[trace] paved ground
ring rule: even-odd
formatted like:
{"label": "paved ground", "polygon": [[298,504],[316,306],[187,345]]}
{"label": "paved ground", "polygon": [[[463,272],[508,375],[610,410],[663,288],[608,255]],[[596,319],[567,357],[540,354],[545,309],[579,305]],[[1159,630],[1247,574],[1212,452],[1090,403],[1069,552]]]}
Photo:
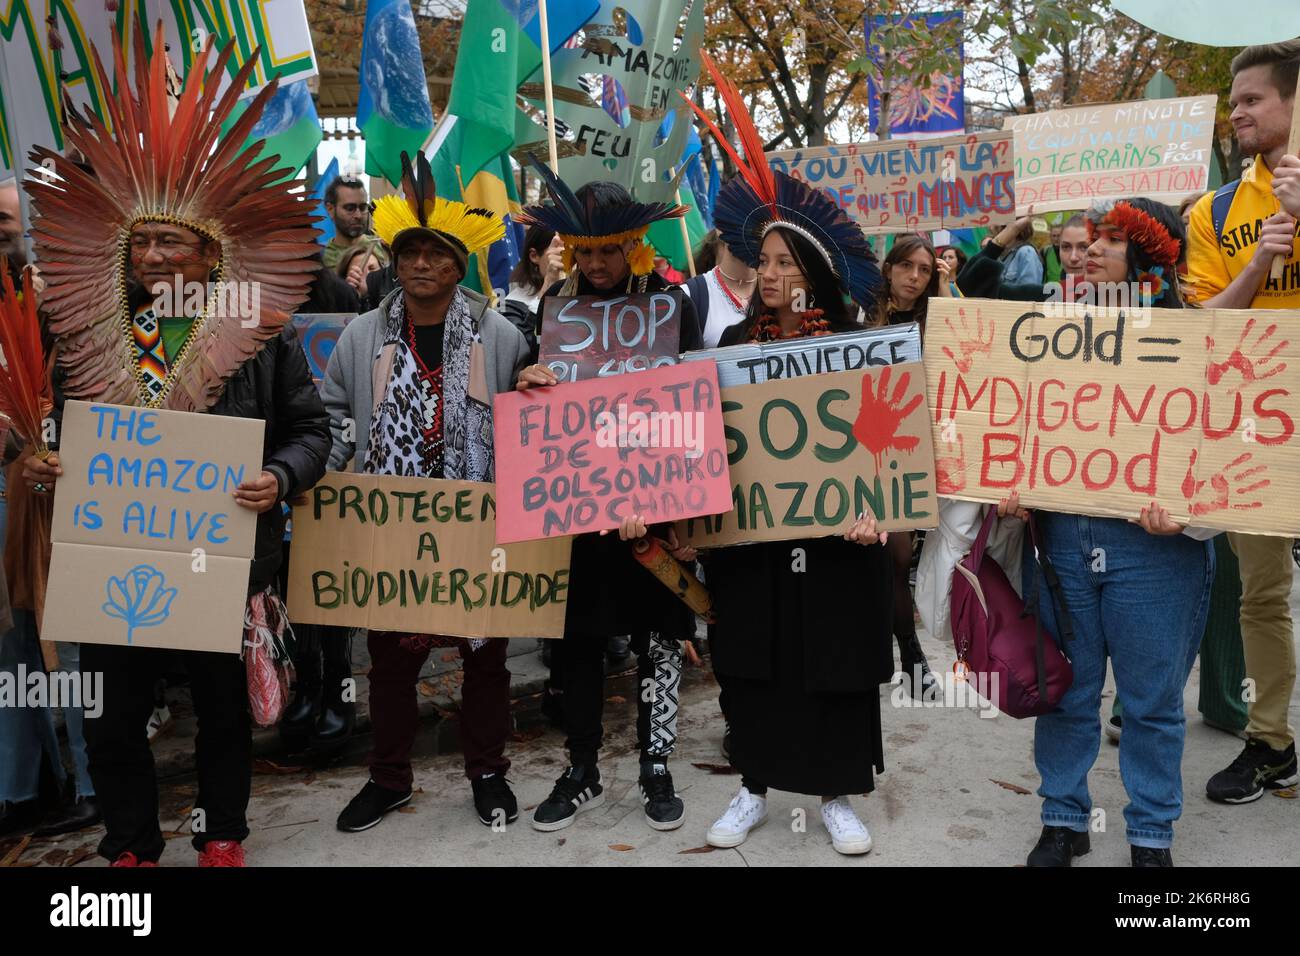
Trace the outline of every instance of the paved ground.
{"label": "paved ground", "polygon": [[[671,833],[656,833],[643,821],[636,789],[633,679],[612,678],[607,694],[607,745],[602,762],[608,800],[565,831],[544,835],[529,828],[527,813],[499,834],[477,822],[455,744],[456,717],[437,718],[433,708],[452,704],[444,694],[455,687],[454,661],[435,660],[438,672],[425,681],[421,699],[430,716],[423,722],[414,769],[419,792],[410,806],[364,834],[342,834],[333,827],[337,814],[366,779],[363,737],[331,767],[308,769],[272,752],[274,736],[261,736],[246,847],[250,864],[298,866],[343,865],[531,865],[535,864],[744,866],[749,865],[1020,865],[1038,833],[1038,803],[1031,749],[1032,723],[1002,716],[983,720],[972,710],[890,707],[888,687],[883,690],[887,769],[873,795],[853,799],[872,832],[876,849],[865,859],[841,859],[830,847],[814,798],[772,792],[769,823],[736,850],[707,851],[703,834],[740,784],[719,753],[722,728],[714,681],[706,669],[689,671],[682,695],[679,750],[672,763],[677,788],[687,803],[686,825]],[[1176,863],[1187,866],[1292,866],[1300,856],[1300,801],[1269,793],[1252,805],[1225,808],[1205,800],[1204,781],[1238,754],[1240,740],[1204,725],[1196,714],[1198,673],[1187,687],[1188,737],[1183,767],[1186,801],[1174,848]],[[513,785],[523,808],[530,809],[545,797],[563,766],[561,733],[543,726],[535,713],[536,697],[517,700],[522,728],[511,748]],[[174,829],[162,863],[191,866],[196,859],[184,829],[195,786],[188,768],[194,726],[183,715],[172,735],[158,745],[165,827]],[[1106,832],[1094,835],[1093,852],[1078,863],[1085,866],[1128,865],[1122,811],[1126,800],[1118,771],[1118,748],[1104,740],[1091,779],[1095,803],[1106,813]],[[21,859],[63,862],[92,848],[102,830],[29,845]],[[543,673],[535,651],[511,658],[517,690],[536,689]],[[952,649],[926,637],[923,646],[937,670],[952,665]],[[1300,724],[1300,694],[1292,702],[1292,724]],[[80,866],[103,865],[99,858],[87,858]]]}

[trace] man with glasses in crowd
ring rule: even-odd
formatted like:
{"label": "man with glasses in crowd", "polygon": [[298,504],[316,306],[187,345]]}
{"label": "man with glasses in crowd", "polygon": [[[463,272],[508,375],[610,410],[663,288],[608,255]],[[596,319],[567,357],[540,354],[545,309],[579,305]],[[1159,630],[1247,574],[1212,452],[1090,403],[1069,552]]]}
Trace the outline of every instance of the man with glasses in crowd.
{"label": "man with glasses in crowd", "polygon": [[370,232],[370,207],[364,183],[356,177],[341,176],[335,179],[328,185],[325,194],[325,208],[334,225],[335,233],[323,251],[323,264],[331,269],[335,269],[344,253]]}

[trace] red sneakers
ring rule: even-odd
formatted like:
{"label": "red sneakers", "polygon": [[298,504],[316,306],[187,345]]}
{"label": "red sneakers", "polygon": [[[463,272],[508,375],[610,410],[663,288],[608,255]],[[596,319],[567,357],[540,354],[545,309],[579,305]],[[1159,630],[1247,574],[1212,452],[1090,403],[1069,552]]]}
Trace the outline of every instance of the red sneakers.
{"label": "red sneakers", "polygon": [[153,861],[141,861],[132,853],[128,851],[121,854],[110,866],[113,867],[135,867],[144,868],[151,867],[155,868],[159,865]]}
{"label": "red sneakers", "polygon": [[245,867],[244,852],[241,843],[234,841],[211,841],[206,844],[204,848],[199,854],[198,867]]}

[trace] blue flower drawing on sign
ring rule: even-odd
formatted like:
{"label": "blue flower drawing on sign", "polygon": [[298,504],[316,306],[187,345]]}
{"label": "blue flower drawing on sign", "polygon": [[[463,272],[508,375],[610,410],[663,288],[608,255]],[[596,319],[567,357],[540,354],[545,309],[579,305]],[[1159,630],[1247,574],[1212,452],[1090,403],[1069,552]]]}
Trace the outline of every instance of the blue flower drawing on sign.
{"label": "blue flower drawing on sign", "polygon": [[136,628],[154,626],[161,623],[169,616],[171,604],[178,592],[176,588],[165,588],[165,576],[156,569],[147,565],[139,565],[129,570],[122,578],[109,577],[106,587],[108,600],[102,606],[103,613],[126,622],[128,644],[132,643],[133,633]]}

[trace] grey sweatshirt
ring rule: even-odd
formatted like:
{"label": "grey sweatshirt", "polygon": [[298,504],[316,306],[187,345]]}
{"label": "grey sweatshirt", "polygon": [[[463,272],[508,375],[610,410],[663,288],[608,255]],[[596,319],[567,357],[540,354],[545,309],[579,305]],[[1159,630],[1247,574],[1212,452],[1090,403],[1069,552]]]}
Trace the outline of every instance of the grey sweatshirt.
{"label": "grey sweatshirt", "polygon": [[[351,461],[355,472],[362,468],[369,439],[372,409],[372,373],[375,358],[382,344],[389,306],[399,290],[394,290],[373,310],[359,316],[346,326],[330,357],[322,385],[324,403],[329,415],[333,441],[327,467],[333,471],[343,470]],[[489,307],[485,296],[461,287],[482,336],[489,396],[513,389],[519,371],[529,362],[530,352],[523,335],[511,322]],[[354,423],[351,429],[346,428],[348,419]]]}

